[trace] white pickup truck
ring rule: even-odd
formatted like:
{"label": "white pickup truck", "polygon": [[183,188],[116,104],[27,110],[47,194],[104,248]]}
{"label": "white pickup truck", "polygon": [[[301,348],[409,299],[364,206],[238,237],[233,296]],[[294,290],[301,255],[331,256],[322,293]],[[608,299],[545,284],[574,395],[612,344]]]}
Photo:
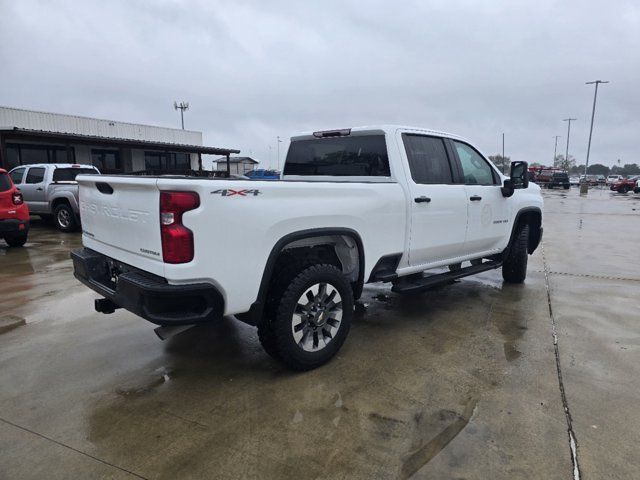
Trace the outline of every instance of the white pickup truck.
{"label": "white pickup truck", "polygon": [[230,314],[257,327],[264,350],[293,369],[307,370],[325,363],[340,349],[349,331],[356,300],[360,297],[365,283],[390,281],[396,294],[419,292],[469,275],[501,267],[505,282],[521,283],[525,280],[528,257],[541,241],[543,203],[538,186],[528,182],[526,162],[513,162],[509,179],[467,141],[454,135],[419,128],[378,126],[316,132],[292,137],[281,181],[254,181],[173,176],[78,176],[84,248],[73,252],[75,277],[104,297],[96,301],[95,309],[107,314],[122,307],[162,327],[213,321]]}

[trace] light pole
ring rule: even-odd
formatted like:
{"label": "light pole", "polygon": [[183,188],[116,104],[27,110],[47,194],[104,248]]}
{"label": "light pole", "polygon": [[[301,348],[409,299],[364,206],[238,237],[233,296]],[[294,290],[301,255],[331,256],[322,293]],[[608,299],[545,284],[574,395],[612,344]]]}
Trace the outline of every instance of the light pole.
{"label": "light pole", "polygon": [[279,172],[279,162],[280,154],[279,156],[280,147],[280,143],[282,143],[282,141],[278,135],[277,138],[277,169]]}
{"label": "light pole", "polygon": [[596,104],[598,89],[599,84],[604,83],[610,83],[607,81],[597,80],[595,81],[587,82],[584,84],[595,84],[595,88],[591,120],[589,137],[587,153],[585,165],[585,177],[586,177],[588,165],[589,165],[590,148],[591,144],[594,120]]}
{"label": "light pole", "polygon": [[181,112],[181,124],[183,131],[184,129],[184,116],[183,118],[184,111],[189,109],[189,103],[187,102],[181,102],[178,104],[175,100],[174,103],[174,109],[176,110],[180,110]]}
{"label": "light pole", "polygon": [[561,136],[557,135],[555,137],[554,135],[555,141],[554,152],[553,163],[553,167],[557,166],[556,165],[557,149],[558,138],[561,138]]}
{"label": "light pole", "polygon": [[507,175],[506,174],[507,164],[505,156],[505,135],[503,131],[502,136],[502,160],[503,168],[502,166],[503,174]]}
{"label": "light pole", "polygon": [[571,122],[577,120],[576,118],[568,118],[562,120],[568,122],[568,129],[566,146],[566,150],[565,161],[568,165],[569,148],[570,132],[570,128]]}

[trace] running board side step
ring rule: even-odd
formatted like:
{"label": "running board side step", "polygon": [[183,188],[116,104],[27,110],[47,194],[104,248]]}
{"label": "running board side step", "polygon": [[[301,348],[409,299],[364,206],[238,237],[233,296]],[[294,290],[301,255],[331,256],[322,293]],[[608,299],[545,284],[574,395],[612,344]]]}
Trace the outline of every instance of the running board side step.
{"label": "running board side step", "polygon": [[418,293],[432,288],[450,283],[460,278],[472,275],[486,271],[496,269],[501,267],[503,262],[498,260],[493,260],[478,265],[474,265],[456,270],[438,274],[430,275],[419,278],[413,278],[405,280],[401,278],[395,281],[391,291],[398,293]]}

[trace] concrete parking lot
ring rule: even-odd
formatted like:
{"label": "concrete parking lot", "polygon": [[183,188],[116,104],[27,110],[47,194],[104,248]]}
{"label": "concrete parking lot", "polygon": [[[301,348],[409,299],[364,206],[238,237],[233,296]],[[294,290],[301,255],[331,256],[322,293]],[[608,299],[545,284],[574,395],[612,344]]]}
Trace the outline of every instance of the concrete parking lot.
{"label": "concrete parking lot", "polygon": [[[230,318],[214,325],[194,328],[163,343],[155,337],[152,324],[121,310],[110,316],[93,312],[93,293],[73,279],[69,250],[80,245],[80,234],[61,234],[35,221],[28,245],[22,249],[0,248],[0,316],[6,321],[24,319],[26,324],[0,334],[0,479],[134,478],[429,478],[500,479],[637,478],[640,465],[640,278],[637,241],[640,230],[640,196],[593,190],[584,198],[574,190],[545,192],[545,233],[542,247],[531,257],[525,285],[504,285],[499,271],[489,272],[419,296],[398,296],[383,286],[367,286],[349,338],[337,358],[321,369],[299,375],[286,370],[262,352],[255,330]],[[575,439],[575,459],[570,441]]]}

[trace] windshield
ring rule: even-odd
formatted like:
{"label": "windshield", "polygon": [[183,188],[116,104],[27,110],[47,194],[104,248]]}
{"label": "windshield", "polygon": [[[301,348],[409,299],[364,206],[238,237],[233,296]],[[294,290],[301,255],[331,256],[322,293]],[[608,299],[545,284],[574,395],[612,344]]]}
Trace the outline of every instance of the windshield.
{"label": "windshield", "polygon": [[75,181],[77,175],[82,174],[100,174],[97,170],[93,168],[83,168],[71,167],[69,168],[58,168],[54,170],[53,177],[53,182],[71,181]]}

